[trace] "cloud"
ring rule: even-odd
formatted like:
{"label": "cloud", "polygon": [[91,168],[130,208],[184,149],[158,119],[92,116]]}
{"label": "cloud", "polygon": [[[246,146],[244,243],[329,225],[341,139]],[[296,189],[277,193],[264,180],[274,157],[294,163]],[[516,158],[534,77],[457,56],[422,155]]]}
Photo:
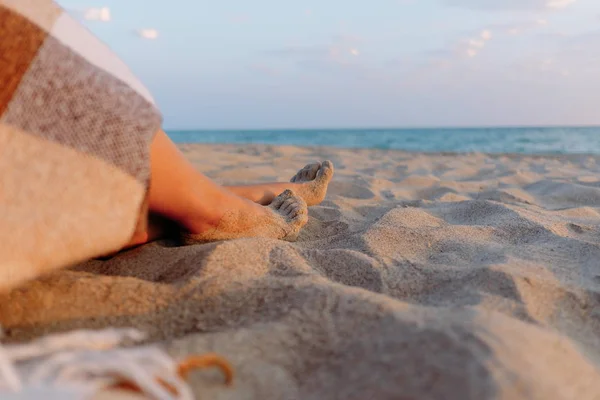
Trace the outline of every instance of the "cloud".
{"label": "cloud", "polygon": [[553,9],[559,9],[564,8],[570,5],[576,1],[577,0],[548,0],[546,4],[547,7]]}
{"label": "cloud", "polygon": [[358,37],[350,35],[338,35],[333,37],[331,43],[327,45],[289,46],[279,49],[267,51],[266,54],[283,58],[302,59],[307,59],[327,61],[335,63],[345,63],[349,57],[355,57],[360,55],[359,45],[362,43],[362,39]]}
{"label": "cloud", "polygon": [[494,38],[506,35],[517,35],[529,30],[543,28],[550,23],[544,19],[532,19],[528,21],[509,23],[491,24],[480,30],[473,31],[467,36],[452,43],[444,49],[429,51],[426,53],[426,57],[433,62],[445,65],[448,63],[452,63],[458,59],[463,58],[473,58],[478,56],[488,45]]}
{"label": "cloud", "polygon": [[262,53],[262,54],[277,60],[276,62],[289,65],[304,72],[311,71],[321,73],[329,73],[336,74],[341,72],[353,74],[357,76],[368,73],[368,68],[363,64],[361,56],[362,52],[361,48],[364,44],[363,40],[359,37],[348,35],[338,35],[332,37],[329,43],[312,45],[290,45],[282,48],[270,50]]}
{"label": "cloud", "polygon": [[158,38],[159,36],[159,32],[155,29],[141,29],[135,32],[140,36],[138,37],[140,37],[144,39],[153,40]]}
{"label": "cloud", "polygon": [[96,21],[109,22],[111,19],[111,13],[109,7],[103,7],[99,8],[90,8],[83,11],[83,19],[91,21]]}
{"label": "cloud", "polygon": [[485,42],[484,40],[474,39],[469,39],[468,42],[467,41],[469,47],[475,49],[480,49],[484,47],[485,47]]}
{"label": "cloud", "polygon": [[486,43],[492,39],[492,31],[485,29],[480,32],[476,38],[471,38],[464,41],[459,47],[459,53],[464,54],[469,57],[472,58],[478,55],[478,54],[486,45]]}
{"label": "cloud", "polygon": [[537,10],[554,9],[554,10],[566,8],[576,2],[576,0],[440,0],[447,5],[475,9],[498,10]]}

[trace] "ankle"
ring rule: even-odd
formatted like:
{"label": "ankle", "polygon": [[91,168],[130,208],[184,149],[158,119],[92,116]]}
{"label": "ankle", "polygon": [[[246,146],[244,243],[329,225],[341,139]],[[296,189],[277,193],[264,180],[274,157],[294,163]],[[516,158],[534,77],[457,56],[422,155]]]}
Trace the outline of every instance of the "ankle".
{"label": "ankle", "polygon": [[262,211],[262,207],[250,201],[241,198],[234,194],[227,191],[223,190],[201,199],[195,207],[193,207],[193,212],[188,216],[181,223],[190,233],[199,234],[218,229],[226,219],[231,223],[235,221],[244,219],[244,216]]}

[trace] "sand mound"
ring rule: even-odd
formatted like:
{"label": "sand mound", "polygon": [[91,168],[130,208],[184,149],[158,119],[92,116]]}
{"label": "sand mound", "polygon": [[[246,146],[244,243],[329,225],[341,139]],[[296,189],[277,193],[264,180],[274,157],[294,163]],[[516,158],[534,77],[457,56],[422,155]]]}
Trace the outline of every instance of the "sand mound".
{"label": "sand mound", "polygon": [[302,166],[313,160],[332,159],[336,165],[336,177],[325,202],[310,210],[310,220],[296,244],[264,239],[247,239],[182,247],[167,241],[150,244],[105,261],[98,260],[40,279],[0,299],[0,322],[7,330],[7,340],[15,342],[48,333],[78,328],[133,327],[148,331],[153,341],[162,341],[174,356],[215,351],[231,359],[239,374],[234,388],[222,387],[219,375],[195,374],[192,383],[199,399],[217,399],[597,399],[600,388],[600,194],[595,176],[600,176],[596,160],[586,156],[558,158],[472,155],[429,155],[370,150],[300,149],[291,147],[187,145],[182,148],[203,172],[223,183],[244,183],[254,180],[288,179]]}

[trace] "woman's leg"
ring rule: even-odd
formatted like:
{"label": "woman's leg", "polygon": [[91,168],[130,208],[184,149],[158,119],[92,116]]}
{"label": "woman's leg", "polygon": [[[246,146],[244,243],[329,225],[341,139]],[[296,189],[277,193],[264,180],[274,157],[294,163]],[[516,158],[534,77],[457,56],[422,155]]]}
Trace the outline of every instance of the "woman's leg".
{"label": "woman's leg", "polygon": [[[216,184],[196,170],[164,132],[160,131],[156,136],[151,146],[151,180],[149,198],[150,212],[168,220],[176,222],[182,229],[188,232],[190,237],[197,240],[221,240],[234,238],[255,236],[294,239],[300,229],[307,221],[306,204],[302,198],[289,191],[272,198],[270,207],[263,207]],[[164,232],[164,223],[158,219],[150,223],[147,231],[134,238],[128,247],[141,244],[162,236]],[[246,194],[254,196],[255,192]]]}
{"label": "woman's leg", "polygon": [[224,186],[229,190],[238,195],[259,204],[266,205],[270,204],[276,196],[288,189],[292,191],[304,199],[308,206],[312,206],[320,204],[325,198],[330,180],[333,176],[334,171],[333,164],[328,161],[321,163],[316,163],[307,165],[294,176],[289,183],[272,183],[238,186]]}

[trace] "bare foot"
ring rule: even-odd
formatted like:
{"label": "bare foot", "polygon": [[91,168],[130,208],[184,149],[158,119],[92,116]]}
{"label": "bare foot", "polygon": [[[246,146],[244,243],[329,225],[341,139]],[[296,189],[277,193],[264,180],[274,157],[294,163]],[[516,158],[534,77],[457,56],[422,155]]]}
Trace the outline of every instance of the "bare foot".
{"label": "bare foot", "polygon": [[295,189],[296,193],[305,200],[308,206],[319,205],[325,198],[329,184],[334,174],[334,167],[332,161],[325,161],[322,163],[315,163],[307,165],[296,174],[291,180],[291,182],[301,184],[300,186]]}
{"label": "bare foot", "polygon": [[225,212],[216,225],[200,232],[188,233],[183,235],[183,239],[186,244],[197,242],[216,241],[248,237],[260,237],[280,239],[290,241],[296,241],[301,228],[308,222],[307,205],[303,199],[289,189],[275,198],[269,206],[261,206],[245,200],[232,209]]}

